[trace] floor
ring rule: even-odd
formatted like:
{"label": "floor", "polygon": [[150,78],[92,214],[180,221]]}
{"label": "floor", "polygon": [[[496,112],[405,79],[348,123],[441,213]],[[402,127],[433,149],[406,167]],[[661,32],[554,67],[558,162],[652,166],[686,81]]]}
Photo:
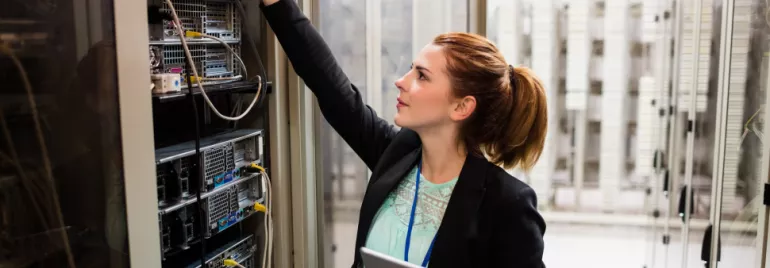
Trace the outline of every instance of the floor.
{"label": "floor", "polygon": [[[689,237],[685,254],[680,229],[672,229],[670,245],[664,246],[662,242],[662,233],[653,234],[644,224],[638,224],[639,219],[631,219],[627,216],[617,215],[613,221],[604,225],[592,224],[597,215],[588,213],[579,213],[567,216],[551,213],[543,213],[547,223],[545,242],[544,262],[548,268],[581,268],[585,267],[596,268],[703,268],[705,263],[701,259],[701,246],[703,238],[703,230],[708,223],[705,219],[700,229],[691,231]],[[326,225],[331,233],[334,246],[332,267],[346,268],[352,265],[358,212],[365,182],[358,180],[350,179],[341,184],[333,180],[331,184],[333,203],[330,213],[334,222]],[[721,236],[723,243],[719,267],[742,268],[758,267],[756,259],[756,234],[743,234],[738,233],[726,233]],[[683,261],[683,255],[687,256],[685,264]],[[580,221],[572,221],[579,217]]]}
{"label": "floor", "polygon": [[[618,268],[622,267],[637,268],[647,267],[664,268],[684,267],[681,258],[683,252],[682,243],[677,241],[680,233],[672,234],[672,241],[668,247],[668,265],[665,265],[666,251],[660,242],[655,255],[656,262],[654,266],[645,266],[646,260],[652,259],[652,239],[650,233],[640,228],[596,226],[580,226],[561,224],[549,224],[545,237],[546,248],[544,254],[544,262],[548,268],[568,268],[581,267],[604,268]],[[755,267],[754,239],[750,238],[741,240],[722,238],[733,241],[723,247],[722,260],[719,267]],[[352,255],[355,239],[356,223],[351,221],[334,223],[334,238],[337,249],[334,255],[334,267],[349,267],[352,262]],[[688,261],[686,267],[691,268],[699,268],[704,267],[704,262],[700,261],[701,243],[702,236],[693,235],[687,249]]]}

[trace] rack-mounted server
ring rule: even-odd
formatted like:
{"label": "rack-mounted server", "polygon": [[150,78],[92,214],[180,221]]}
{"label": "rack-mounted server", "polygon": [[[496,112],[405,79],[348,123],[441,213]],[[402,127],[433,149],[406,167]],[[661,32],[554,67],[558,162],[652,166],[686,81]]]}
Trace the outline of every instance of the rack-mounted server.
{"label": "rack-mounted server", "polygon": [[[159,220],[162,250],[164,254],[177,250],[185,250],[202,238],[208,238],[221,232],[256,213],[254,206],[257,202],[262,202],[263,191],[261,175],[253,174],[233,181],[226,186],[201,195],[204,214],[201,218],[195,206],[196,200],[193,198],[159,210]],[[208,228],[201,231],[198,224],[201,220],[205,222]]]}
{"label": "rack-mounted server", "polygon": [[[204,85],[224,83],[243,80],[241,67],[238,63],[236,56],[240,55],[241,31],[242,19],[233,1],[194,0],[174,0],[173,3],[184,30],[194,31],[219,38],[229,45],[237,55],[232,53],[216,40],[205,38],[187,38],[190,51],[199,74],[204,80]],[[163,23],[159,24],[151,24],[149,28],[150,49],[149,47],[150,69],[152,74],[171,73],[185,74],[185,54],[178,35],[171,23]],[[170,13],[168,6],[163,0],[150,0],[147,4],[160,7],[161,12]],[[205,78],[215,78],[206,82]],[[183,82],[181,87],[187,87]]]}
{"label": "rack-mounted server", "polygon": [[[164,254],[176,250],[184,250],[201,238],[207,238],[221,232],[255,213],[254,204],[263,200],[265,188],[261,174],[247,172],[244,167],[252,163],[263,165],[264,150],[262,130],[242,129],[201,139],[200,144],[200,158],[195,157],[195,142],[187,142],[159,149],[156,152],[159,218],[161,245]],[[195,204],[199,190],[204,215],[200,215]],[[208,228],[200,230],[199,221],[203,221]]]}
{"label": "rack-mounted server", "polygon": [[[246,268],[256,268],[254,261],[254,254],[257,250],[257,246],[252,235],[251,235],[239,241],[229,243],[215,250],[206,257],[206,261],[205,268],[222,268],[227,267],[223,265],[225,259],[232,259],[236,261]],[[201,268],[200,261],[197,261],[185,267],[190,268]]]}

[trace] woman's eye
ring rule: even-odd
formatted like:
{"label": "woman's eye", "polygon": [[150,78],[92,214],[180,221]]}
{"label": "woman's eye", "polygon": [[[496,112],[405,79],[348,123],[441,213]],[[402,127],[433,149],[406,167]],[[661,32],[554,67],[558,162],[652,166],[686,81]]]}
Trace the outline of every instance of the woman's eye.
{"label": "woman's eye", "polygon": [[426,80],[426,76],[421,72],[418,72],[418,78],[421,80]]}

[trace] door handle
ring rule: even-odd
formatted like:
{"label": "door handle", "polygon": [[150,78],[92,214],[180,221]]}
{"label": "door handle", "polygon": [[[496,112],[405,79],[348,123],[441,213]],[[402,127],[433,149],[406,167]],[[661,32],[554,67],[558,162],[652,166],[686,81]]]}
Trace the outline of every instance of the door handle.
{"label": "door handle", "polygon": [[[683,223],[684,223],[685,219],[685,207],[686,203],[685,200],[687,192],[689,188],[685,185],[686,186],[683,186],[680,192],[678,204],[678,209],[679,215]],[[690,214],[692,215],[694,211],[694,195],[691,190],[690,201]]]}
{"label": "door handle", "polygon": [[[710,261],[710,257],[712,253],[711,242],[713,234],[713,225],[709,224],[705,231],[702,243],[701,254],[701,261],[705,261],[706,267],[709,267]],[[717,244],[716,255],[717,253],[717,262],[721,261],[721,237],[718,237]]]}

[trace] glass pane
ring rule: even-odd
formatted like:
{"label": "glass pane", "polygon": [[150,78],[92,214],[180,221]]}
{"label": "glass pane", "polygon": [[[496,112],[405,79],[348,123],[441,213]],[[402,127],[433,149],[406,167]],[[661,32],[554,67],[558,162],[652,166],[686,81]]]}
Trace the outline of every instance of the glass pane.
{"label": "glass pane", "polygon": [[13,267],[69,267],[128,267],[128,247],[118,108],[116,58],[112,0],[73,1],[5,1],[0,12],[0,45],[9,49],[0,49],[0,75],[4,78],[0,91],[0,216],[0,266]]}
{"label": "glass pane", "polygon": [[[677,103],[670,104],[679,110],[674,115],[681,120],[670,123],[659,116],[660,111],[668,112],[672,92],[666,87],[672,79],[670,43],[661,36],[665,30],[672,39],[674,20],[669,16],[672,12],[668,1],[602,1],[598,0],[570,1],[488,0],[487,36],[497,44],[511,63],[531,67],[544,83],[549,99],[549,139],[537,166],[529,174],[511,170],[538,192],[540,210],[547,222],[545,263],[550,266],[603,267],[639,266],[662,267],[666,260],[673,268],[681,264],[683,252],[682,234],[683,228],[677,211],[678,191],[682,188],[685,156],[686,107]],[[687,252],[692,265],[697,263],[703,231],[708,223],[709,212],[711,164],[713,153],[714,109],[708,91],[713,86],[718,55],[713,52],[701,66],[702,88],[698,90],[700,103],[696,111],[693,180],[695,201]],[[666,198],[662,192],[666,169],[671,169],[669,179],[676,178]],[[713,29],[704,34],[704,39],[718,44],[718,35]],[[657,161],[664,163],[657,170],[653,165],[656,151],[663,153]],[[709,4],[704,4],[709,14],[720,14]],[[670,139],[678,141],[675,148],[667,148]],[[702,22],[711,26],[714,20],[712,16]],[[663,246],[664,234],[670,242],[668,246]],[[575,242],[590,246],[574,248]],[[669,134],[672,127],[677,127],[673,135]]]}
{"label": "glass pane", "polygon": [[763,151],[765,114],[764,109],[767,101],[768,53],[770,30],[767,18],[767,2],[763,0],[736,0],[733,20],[727,22],[733,24],[733,32],[725,38],[732,38],[729,85],[726,96],[727,100],[725,125],[719,126],[725,130],[724,167],[722,173],[723,179],[721,211],[720,239],[722,243],[720,267],[759,267],[759,256],[757,246],[758,214],[762,206],[762,186],[767,180],[767,174],[761,174],[762,164],[768,161]]}
{"label": "glass pane", "polygon": [[[695,1],[684,1],[681,5],[681,12],[676,13],[674,20],[681,25],[681,34],[675,37],[677,49],[674,59],[677,70],[672,70],[670,74],[675,85],[671,92],[673,117],[670,121],[664,123],[668,125],[664,135],[668,136],[665,153],[664,174],[658,179],[663,180],[668,176],[670,185],[668,197],[660,207],[665,213],[663,234],[670,243],[654,242],[661,246],[656,248],[655,267],[703,267],[701,251],[706,230],[710,223],[710,214],[712,195],[712,172],[714,151],[716,116],[716,96],[719,58],[718,47],[720,34],[718,25],[721,9],[718,1],[702,1],[699,9]],[[694,63],[697,59],[697,69]],[[699,34],[694,31],[700,29]],[[699,38],[697,42],[692,40]]]}
{"label": "glass pane", "polygon": [[[353,263],[353,259],[359,211],[368,178],[367,167],[353,151],[325,120],[319,130],[321,134],[320,157],[318,161],[322,161],[323,200],[324,206],[323,217],[324,227],[322,240],[324,267],[348,267]],[[350,0],[330,0],[328,1],[318,1],[320,12],[320,31],[338,62],[351,80],[353,84],[357,86],[365,100],[371,92],[367,79],[367,21],[366,14],[368,1]]]}
{"label": "glass pane", "polygon": [[[361,92],[364,99],[382,118],[392,123],[395,116],[398,91],[393,83],[408,71],[415,53],[432,40],[438,34],[451,31],[467,31],[467,0],[405,0],[383,1],[332,0],[318,2],[320,6],[320,31],[344,70]],[[323,167],[324,209],[324,235],[323,239],[325,267],[349,267],[353,260],[356,230],[360,206],[368,179],[369,173],[366,166],[325,121],[321,129],[321,163]],[[370,18],[366,16],[368,8],[375,9],[378,15]]]}

